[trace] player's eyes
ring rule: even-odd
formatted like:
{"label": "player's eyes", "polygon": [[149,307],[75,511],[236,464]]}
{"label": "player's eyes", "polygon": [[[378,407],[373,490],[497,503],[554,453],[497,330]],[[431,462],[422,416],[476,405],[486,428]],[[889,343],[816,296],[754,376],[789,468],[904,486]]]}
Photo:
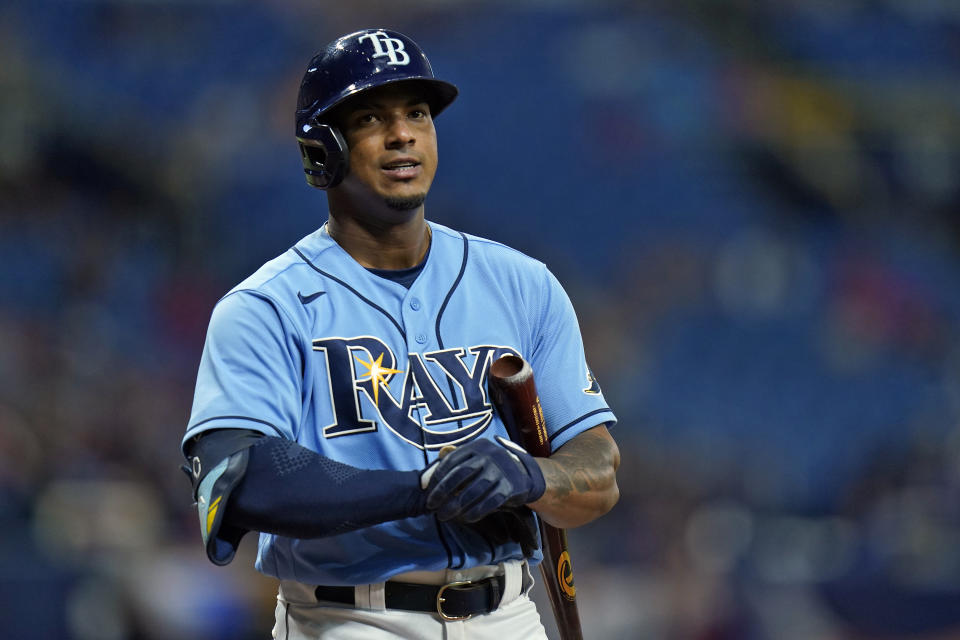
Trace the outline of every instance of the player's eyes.
{"label": "player's eyes", "polygon": [[411,110],[410,116],[416,119],[423,119],[429,116],[425,109],[418,109]]}

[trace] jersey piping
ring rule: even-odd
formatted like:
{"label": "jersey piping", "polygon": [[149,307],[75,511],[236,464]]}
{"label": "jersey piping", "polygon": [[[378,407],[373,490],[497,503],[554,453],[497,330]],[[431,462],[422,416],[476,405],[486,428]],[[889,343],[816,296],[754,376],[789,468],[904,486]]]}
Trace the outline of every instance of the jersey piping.
{"label": "jersey piping", "polygon": [[233,420],[241,420],[253,422],[265,425],[274,430],[278,436],[283,436],[283,432],[276,426],[270,422],[255,418],[245,416],[233,415],[224,415],[222,416],[214,416],[203,420],[189,427],[188,430],[193,429],[214,420],[226,419]]}
{"label": "jersey piping", "polygon": [[563,433],[567,430],[577,425],[591,416],[603,413],[611,412],[612,411],[607,407],[599,409],[589,412],[558,429],[555,433],[549,436],[548,440],[552,442]]}

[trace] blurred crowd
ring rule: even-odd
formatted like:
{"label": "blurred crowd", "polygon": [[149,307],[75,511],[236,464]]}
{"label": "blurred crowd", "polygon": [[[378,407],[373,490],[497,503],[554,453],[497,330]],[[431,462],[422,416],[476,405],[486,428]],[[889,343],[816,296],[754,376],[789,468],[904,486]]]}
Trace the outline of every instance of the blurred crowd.
{"label": "blurred crowd", "polygon": [[[591,364],[620,422],[613,432],[622,449],[621,502],[608,516],[570,533],[581,611],[590,638],[686,640],[960,638],[960,4],[949,0],[629,1],[342,3],[169,0],[15,0],[0,7],[0,431],[0,637],[79,640],[252,639],[269,637],[275,585],[252,570],[252,539],[229,568],[215,568],[204,559],[179,451],[209,313],[217,299],[251,271],[323,223],[325,197],[305,185],[293,136],[294,96],[307,59],[324,43],[357,27],[384,26],[409,34],[425,48],[438,75],[460,86],[461,98],[437,121],[441,162],[427,218],[512,245],[545,261],[565,284],[577,308]],[[536,592],[549,628],[550,609]]]}

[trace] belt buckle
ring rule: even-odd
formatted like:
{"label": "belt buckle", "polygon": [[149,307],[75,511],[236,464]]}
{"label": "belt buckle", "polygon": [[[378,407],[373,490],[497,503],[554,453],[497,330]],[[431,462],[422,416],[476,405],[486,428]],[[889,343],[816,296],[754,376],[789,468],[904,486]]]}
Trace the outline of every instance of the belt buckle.
{"label": "belt buckle", "polygon": [[461,621],[470,619],[473,614],[468,614],[465,616],[449,616],[443,611],[442,606],[445,600],[443,596],[444,592],[449,588],[462,586],[472,584],[472,581],[468,580],[448,583],[441,586],[437,593],[436,602],[436,609],[441,618],[446,621]]}

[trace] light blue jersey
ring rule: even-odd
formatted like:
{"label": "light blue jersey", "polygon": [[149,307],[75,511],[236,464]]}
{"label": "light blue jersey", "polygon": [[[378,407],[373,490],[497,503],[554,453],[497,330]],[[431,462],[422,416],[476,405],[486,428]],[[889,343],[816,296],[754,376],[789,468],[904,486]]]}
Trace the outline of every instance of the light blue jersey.
{"label": "light blue jersey", "polygon": [[[553,449],[597,424],[616,422],[587,366],[577,320],[567,295],[545,265],[501,244],[429,223],[433,241],[423,270],[410,288],[369,272],[345,252],[322,227],[267,264],[221,299],[213,312],[200,365],[192,413],[184,440],[210,429],[241,428],[290,439],[325,456],[358,468],[420,471],[436,458],[441,446],[507,434],[488,398],[485,381],[491,361],[508,352],[525,357],[533,368]],[[261,533],[256,567],[265,574],[310,584],[347,585],[379,582],[404,571],[470,567],[523,558],[518,544],[492,548],[468,528],[427,515],[378,525],[335,536],[306,540]]]}

